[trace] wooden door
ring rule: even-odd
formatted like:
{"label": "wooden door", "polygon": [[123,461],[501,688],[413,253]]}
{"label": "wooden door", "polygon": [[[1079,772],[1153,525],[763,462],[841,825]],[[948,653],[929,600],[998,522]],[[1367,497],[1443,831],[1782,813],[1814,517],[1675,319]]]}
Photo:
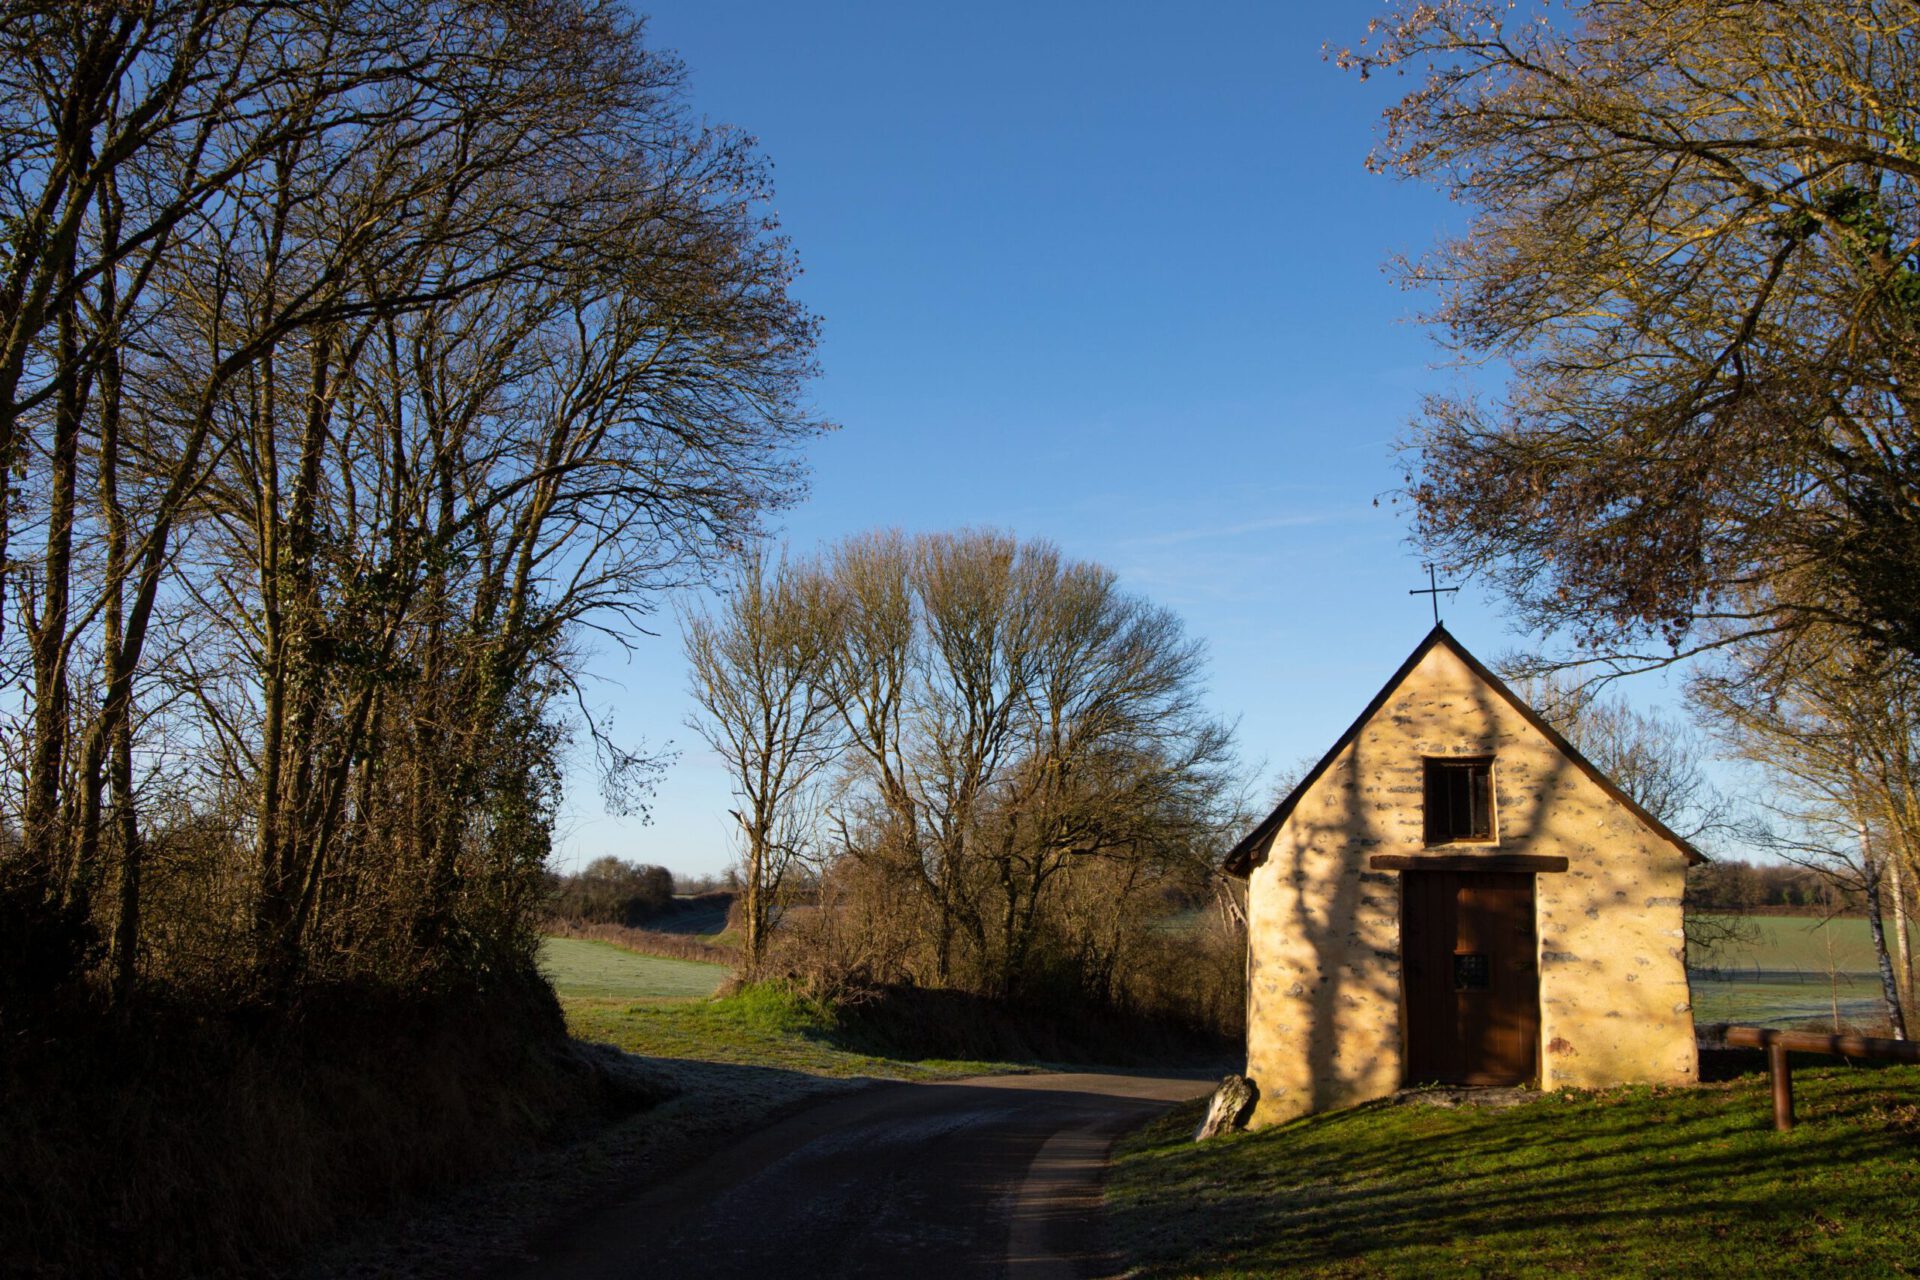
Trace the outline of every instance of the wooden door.
{"label": "wooden door", "polygon": [[1507,1086],[1532,1081],[1537,1074],[1538,988],[1534,933],[1533,877],[1528,874],[1434,870],[1402,873],[1402,951],[1407,1081]]}

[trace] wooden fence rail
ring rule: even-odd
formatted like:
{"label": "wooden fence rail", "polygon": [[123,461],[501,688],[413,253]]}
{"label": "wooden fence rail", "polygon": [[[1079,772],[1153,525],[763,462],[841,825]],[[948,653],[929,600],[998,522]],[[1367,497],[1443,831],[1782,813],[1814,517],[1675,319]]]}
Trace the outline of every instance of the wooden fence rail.
{"label": "wooden fence rail", "polygon": [[1827,1054],[1845,1057],[1877,1059],[1920,1064],[1920,1042],[1847,1035],[1829,1035],[1730,1025],[1725,1032],[1725,1043],[1731,1047],[1758,1048],[1767,1051],[1776,1131],[1790,1130],[1795,1122],[1791,1077],[1788,1056],[1789,1051]]}

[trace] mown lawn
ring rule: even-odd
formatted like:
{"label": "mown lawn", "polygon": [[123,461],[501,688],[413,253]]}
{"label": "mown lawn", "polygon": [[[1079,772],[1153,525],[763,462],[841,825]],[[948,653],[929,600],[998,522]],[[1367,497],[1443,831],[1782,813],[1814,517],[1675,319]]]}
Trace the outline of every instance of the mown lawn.
{"label": "mown lawn", "polygon": [[722,998],[693,1002],[641,1002],[562,998],[569,1028],[576,1038],[610,1044],[632,1053],[648,1057],[782,1069],[829,1077],[871,1076],[900,1079],[934,1079],[1019,1070],[1020,1066],[1004,1063],[933,1059],[913,1060],[879,1057],[843,1049],[834,1044],[836,1029],[831,1013],[820,1005],[773,986],[753,986]]}
{"label": "mown lawn", "polygon": [[634,999],[697,999],[711,996],[731,974],[727,966],[643,955],[599,941],[548,937],[541,941],[539,966],[561,998]]}
{"label": "mown lawn", "polygon": [[1856,1069],[1796,1058],[1795,1083],[1801,1126],[1787,1135],[1773,1133],[1764,1074],[1692,1089],[1625,1089],[1596,1094],[1554,1094],[1507,1110],[1376,1104],[1200,1144],[1188,1140],[1204,1104],[1184,1105],[1119,1144],[1107,1197],[1116,1243],[1141,1277],[1325,1276],[1906,1276],[1920,1274],[1920,1068]]}

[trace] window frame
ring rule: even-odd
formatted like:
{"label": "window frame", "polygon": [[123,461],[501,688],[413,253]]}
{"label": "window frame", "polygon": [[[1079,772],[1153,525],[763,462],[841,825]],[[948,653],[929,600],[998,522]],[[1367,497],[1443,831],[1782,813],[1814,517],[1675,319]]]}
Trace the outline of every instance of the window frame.
{"label": "window frame", "polygon": [[[1445,847],[1465,845],[1490,846],[1499,844],[1497,792],[1495,781],[1496,756],[1490,754],[1423,757],[1422,823],[1425,847]],[[1473,771],[1477,767],[1485,772],[1485,824],[1474,823],[1470,812],[1468,824],[1472,834],[1451,834],[1437,822],[1433,802],[1438,790],[1436,786],[1437,775],[1447,771],[1467,772],[1469,804],[1471,809],[1474,788]]]}

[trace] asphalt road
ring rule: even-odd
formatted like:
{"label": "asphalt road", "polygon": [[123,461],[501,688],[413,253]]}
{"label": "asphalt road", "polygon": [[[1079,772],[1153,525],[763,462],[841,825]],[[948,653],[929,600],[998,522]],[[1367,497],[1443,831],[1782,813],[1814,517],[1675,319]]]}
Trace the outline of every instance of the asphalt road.
{"label": "asphalt road", "polygon": [[1100,1249],[1100,1180],[1113,1138],[1177,1101],[1207,1093],[1211,1080],[1143,1075],[1051,1074],[981,1078],[936,1084],[883,1084],[809,1108],[722,1150],[663,1184],[555,1238],[523,1275],[558,1280],[647,1277],[783,1280],[788,1277],[884,1277],[894,1280],[1066,1280],[1112,1275],[1118,1268]]}

